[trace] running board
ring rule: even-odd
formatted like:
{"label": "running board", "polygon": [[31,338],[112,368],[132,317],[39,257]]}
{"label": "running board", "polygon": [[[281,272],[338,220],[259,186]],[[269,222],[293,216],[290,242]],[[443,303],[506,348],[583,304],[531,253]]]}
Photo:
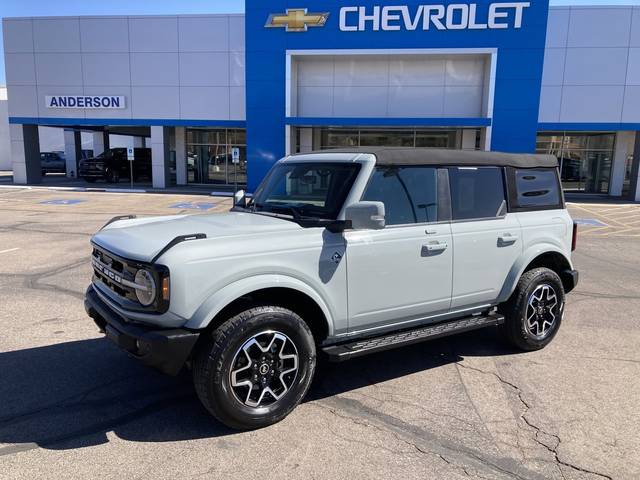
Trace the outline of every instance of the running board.
{"label": "running board", "polygon": [[461,319],[424,326],[414,329],[391,333],[386,335],[356,340],[349,343],[328,346],[322,349],[329,357],[330,361],[337,362],[367,354],[425,341],[474,330],[490,326],[496,326],[504,323],[504,315],[494,314],[465,317]]}

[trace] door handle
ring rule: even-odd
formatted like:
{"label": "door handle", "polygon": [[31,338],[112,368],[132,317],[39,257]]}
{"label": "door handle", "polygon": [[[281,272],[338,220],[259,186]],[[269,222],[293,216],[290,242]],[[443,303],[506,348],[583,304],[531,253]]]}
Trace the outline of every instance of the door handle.
{"label": "door handle", "polygon": [[499,236],[498,239],[499,246],[506,245],[510,245],[516,243],[518,239],[518,237],[519,236],[508,233]]}
{"label": "door handle", "polygon": [[448,244],[445,242],[434,242],[427,244],[423,245],[423,249],[427,251],[425,252],[431,253],[435,253],[444,251],[448,248]]}

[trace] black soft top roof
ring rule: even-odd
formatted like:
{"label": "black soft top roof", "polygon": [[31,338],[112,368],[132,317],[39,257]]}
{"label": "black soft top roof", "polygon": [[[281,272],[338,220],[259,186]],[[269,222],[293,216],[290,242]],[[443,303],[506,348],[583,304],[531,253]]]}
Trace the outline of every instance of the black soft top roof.
{"label": "black soft top roof", "polygon": [[445,149],[417,148],[389,147],[360,147],[362,148],[332,149],[314,153],[332,153],[371,154],[376,157],[376,164],[381,165],[449,165],[472,166],[506,166],[520,168],[555,168],[559,165],[557,158],[552,155],[530,154],[516,154],[481,151],[469,151]]}

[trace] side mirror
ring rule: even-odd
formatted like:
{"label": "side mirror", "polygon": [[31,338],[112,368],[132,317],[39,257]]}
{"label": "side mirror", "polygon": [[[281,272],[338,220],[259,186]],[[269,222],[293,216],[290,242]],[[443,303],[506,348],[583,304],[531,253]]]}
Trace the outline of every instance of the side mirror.
{"label": "side mirror", "polygon": [[383,202],[376,202],[362,201],[348,206],[345,211],[345,220],[350,223],[352,228],[356,230],[377,230],[385,228],[385,207]]}
{"label": "side mirror", "polygon": [[238,190],[234,195],[234,206],[244,208],[246,207],[246,194],[245,190]]}

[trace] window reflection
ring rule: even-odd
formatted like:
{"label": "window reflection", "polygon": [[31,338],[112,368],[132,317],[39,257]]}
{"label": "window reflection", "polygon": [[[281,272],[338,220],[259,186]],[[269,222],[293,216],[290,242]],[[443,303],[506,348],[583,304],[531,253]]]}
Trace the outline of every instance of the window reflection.
{"label": "window reflection", "polygon": [[[187,128],[186,133],[187,180],[191,184],[246,184],[246,131],[241,129],[211,129]],[[238,164],[233,164],[232,155],[233,148],[238,148],[240,152],[240,160]]]}
{"label": "window reflection", "polygon": [[537,138],[537,153],[543,153],[552,154],[558,157],[560,164],[561,178],[565,191],[591,193],[608,193],[615,143],[615,133],[610,132],[600,133],[550,132],[540,132]]}

